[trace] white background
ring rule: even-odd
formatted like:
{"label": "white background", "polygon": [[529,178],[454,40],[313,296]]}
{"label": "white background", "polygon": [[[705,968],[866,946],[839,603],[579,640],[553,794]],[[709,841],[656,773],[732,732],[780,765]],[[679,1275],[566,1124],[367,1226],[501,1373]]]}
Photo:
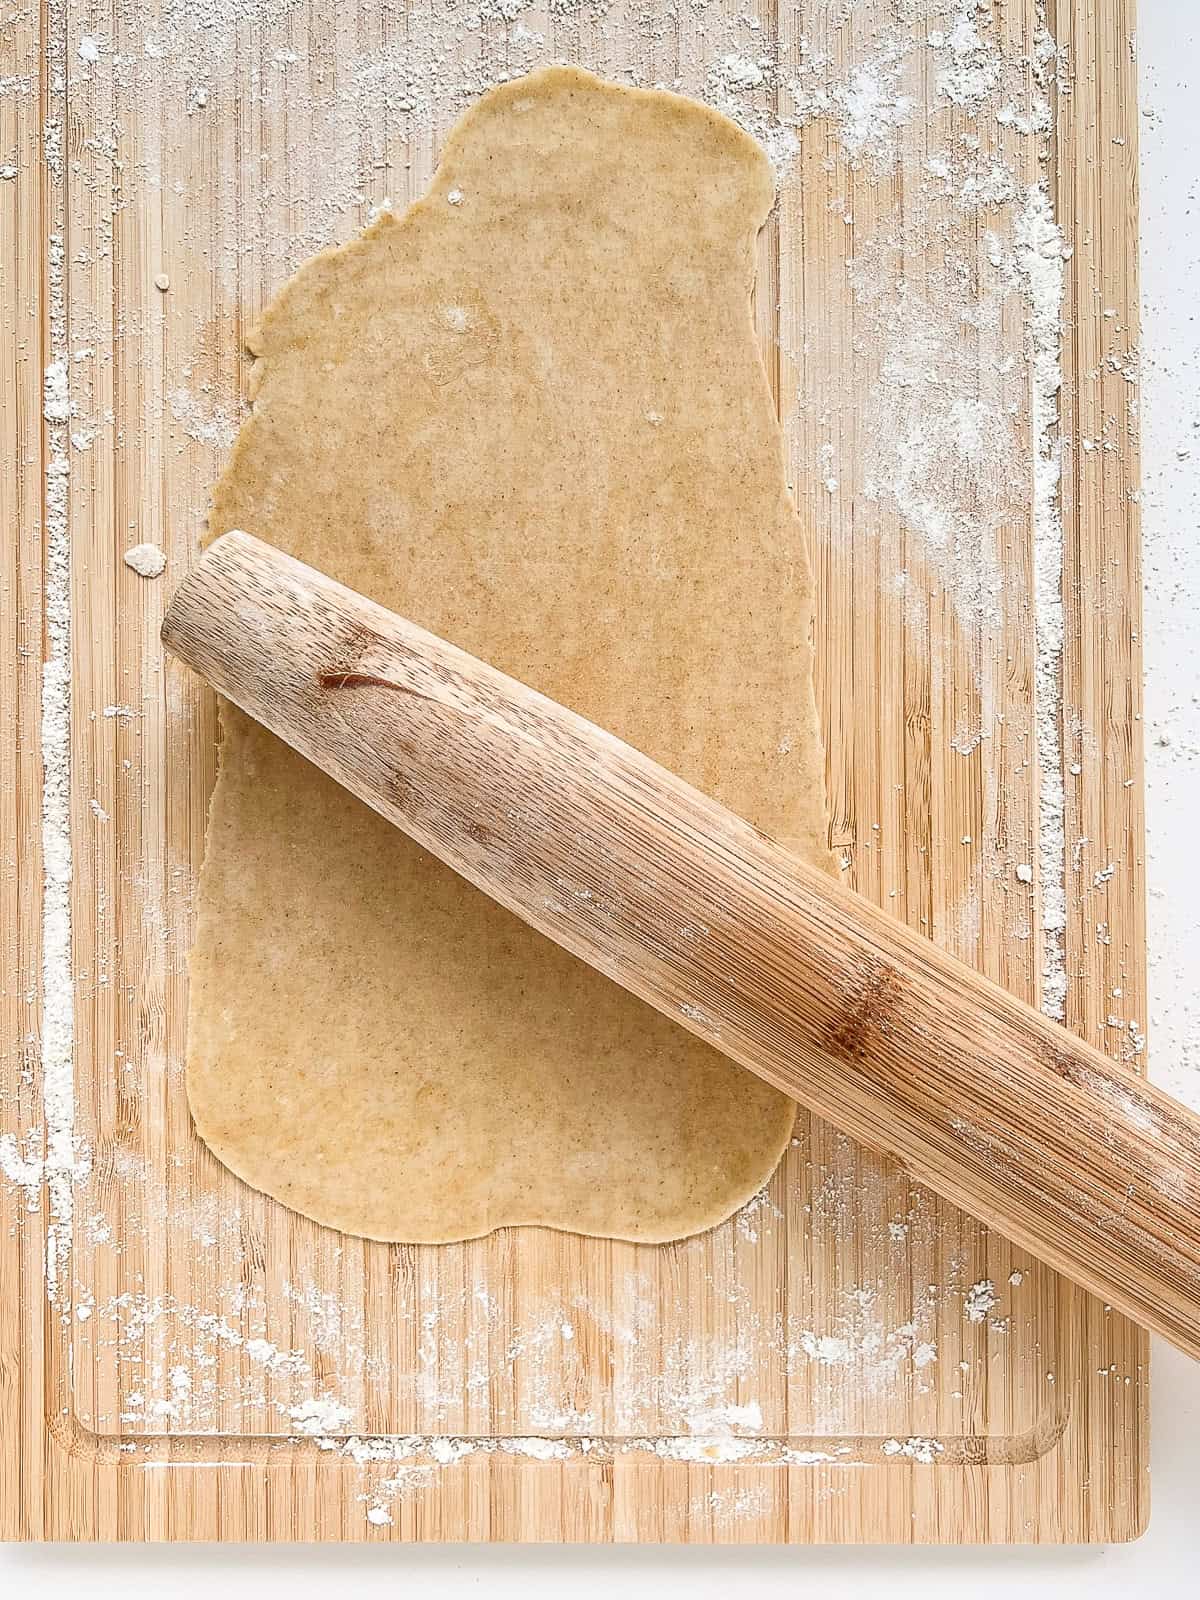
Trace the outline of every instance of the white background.
{"label": "white background", "polygon": [[[0,1593],[88,1596],[196,1595],[306,1598],[353,1586],[357,1597],[418,1585],[423,1596],[450,1597],[486,1591],[495,1600],[518,1596],[683,1595],[702,1600],[754,1582],[851,1592],[856,1598],[990,1600],[1019,1586],[1024,1596],[1108,1600],[1134,1584],[1182,1598],[1200,1590],[1200,1366],[1156,1345],[1153,1393],[1153,1511],[1150,1532],[1136,1545],[1103,1549],[759,1549],[420,1547],[0,1547]],[[1141,92],[1146,610],[1145,614],[1151,973],[1150,1040],[1153,1073],[1159,1081],[1200,1107],[1200,1051],[1191,1046],[1200,977],[1200,843],[1191,824],[1200,811],[1200,273],[1200,23],[1195,0],[1141,0]]]}

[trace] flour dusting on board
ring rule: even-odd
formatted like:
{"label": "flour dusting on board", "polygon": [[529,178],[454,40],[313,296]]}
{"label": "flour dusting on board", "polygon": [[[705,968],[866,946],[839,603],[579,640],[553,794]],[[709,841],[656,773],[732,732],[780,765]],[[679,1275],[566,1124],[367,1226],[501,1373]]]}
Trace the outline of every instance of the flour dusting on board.
{"label": "flour dusting on board", "polygon": [[[52,1301],[60,1298],[60,1280],[69,1263],[74,1185],[86,1175],[86,1160],[76,1141],[74,1069],[74,986],[71,920],[72,845],[71,826],[71,568],[68,508],[70,396],[68,374],[65,262],[65,210],[62,193],[63,84],[51,85],[51,114],[45,129],[48,165],[55,184],[50,232],[44,244],[48,276],[49,343],[52,357],[44,372],[43,413],[46,433],[44,626],[47,643],[42,667],[40,745],[43,774],[41,819],[42,891],[41,1085],[45,1129],[41,1171],[48,1202],[45,1267],[47,1290]],[[51,10],[63,22],[61,5]],[[29,1142],[35,1146],[39,1135],[33,1130]]]}
{"label": "flour dusting on board", "polygon": [[[634,1450],[703,1468],[741,1462],[825,1471],[871,1459],[936,1470],[956,1439],[986,1428],[980,1399],[996,1348],[1037,1342],[1035,1272],[997,1241],[943,1261],[938,1208],[828,1130],[797,1138],[774,1182],[716,1234],[658,1252],[614,1245],[610,1264],[554,1286],[526,1261],[520,1232],[505,1247],[525,1288],[517,1306],[485,1271],[486,1245],[453,1246],[436,1274],[421,1251],[377,1248],[297,1227],[283,1263],[269,1204],[229,1183],[217,1196],[185,1147],[150,1150],[142,1122],[166,1098],[177,1128],[187,1125],[180,1071],[135,1003],[105,1073],[128,1122],[118,1134],[96,1120],[95,1094],[73,1092],[74,1003],[107,984],[106,970],[75,971],[69,887],[90,832],[120,816],[110,796],[77,795],[71,837],[71,716],[95,718],[135,796],[143,754],[139,686],[113,675],[94,704],[72,705],[68,520],[71,466],[115,444],[121,424],[101,398],[117,352],[109,325],[67,310],[66,275],[111,264],[120,207],[186,208],[195,161],[212,159],[228,219],[201,253],[185,228],[174,233],[177,258],[150,263],[151,318],[178,318],[189,271],[212,275],[219,344],[313,251],[348,237],[377,210],[412,199],[422,158],[477,95],[550,59],[574,60],[628,83],[701,97],[761,140],[779,176],[784,209],[821,202],[837,226],[827,262],[787,262],[781,297],[839,289],[797,346],[778,352],[781,396],[800,507],[832,547],[855,521],[876,542],[879,602],[931,654],[957,649],[968,681],[945,737],[964,762],[980,762],[1000,726],[996,639],[1028,598],[1010,577],[1010,540],[1033,516],[1035,721],[1023,734],[1040,773],[1040,835],[953,836],[934,847],[974,853],[963,896],[930,931],[968,949],[980,936],[988,884],[1011,886],[1013,940],[1039,939],[1045,1009],[1064,1014],[1068,858],[1062,766],[1088,739],[1062,717],[1063,590],[1057,430],[1064,248],[1043,175],[1058,52],[1044,30],[1022,44],[979,0],[933,0],[915,7],[813,0],[802,37],[783,50],[768,16],[695,3],[683,22],[637,0],[484,0],[408,7],[404,26],[339,33],[336,63],[319,16],[296,0],[120,0],[113,38],[96,25],[56,52],[45,154],[61,182],[67,88],[97,212],[65,253],[61,213],[50,218],[50,358],[46,367],[46,652],[42,684],[44,898],[41,1045],[44,1125],[0,1135],[0,1174],[50,1220],[45,1279],[58,1314],[72,1323],[74,1371],[105,1377],[74,1395],[81,1422],[151,1460],[162,1437],[266,1436],[344,1458],[363,1474],[362,1516],[382,1533],[400,1502],[484,1454],[558,1463]],[[146,424],[162,430],[181,478],[209,483],[245,412],[237,372],[213,359],[213,327],[169,321],[171,353]],[[191,880],[173,861],[161,891],[142,860],[132,866],[171,973],[182,968]],[[269,136],[250,162],[231,150],[237,105],[277,128],[302,107],[312,149]],[[725,1523],[762,1516],[764,1490],[696,1490],[695,1516]],[[128,136],[121,109],[135,102],[164,128],[185,122],[190,154]],[[124,526],[113,558],[147,580],[163,573],[168,553]],[[829,389],[810,339],[866,380],[864,409]],[[764,1307],[762,1291],[799,1235],[812,1262]],[[848,866],[859,866],[886,823],[866,817],[843,845]],[[180,504],[181,536],[196,530],[205,510],[198,490]],[[151,604],[156,590],[122,573],[132,603]],[[54,37],[67,39],[62,0],[54,0]],[[704,1335],[686,1312],[704,1302]]]}
{"label": "flour dusting on board", "polygon": [[1063,576],[1063,528],[1059,504],[1060,448],[1057,437],[1059,392],[1062,384],[1061,353],[1064,243],[1044,187],[1031,187],[1017,216],[1015,251],[1016,268],[1026,288],[1032,313],[1030,335],[1033,374],[1031,431],[1034,443],[1034,561],[1036,653],[1035,692],[1036,739],[1040,776],[1041,834],[1039,848],[1043,941],[1043,1007],[1051,1017],[1063,1018],[1068,984],[1065,959],[1066,901],[1066,855],[1061,686],[1064,639]]}

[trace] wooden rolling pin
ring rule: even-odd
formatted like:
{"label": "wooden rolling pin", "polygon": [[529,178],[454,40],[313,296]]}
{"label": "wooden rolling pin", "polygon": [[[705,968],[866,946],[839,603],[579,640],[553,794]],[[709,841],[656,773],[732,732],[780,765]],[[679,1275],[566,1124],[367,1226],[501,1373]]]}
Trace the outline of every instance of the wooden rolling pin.
{"label": "wooden rolling pin", "polygon": [[561,945],[852,1136],[899,1159],[911,1175],[1195,1357],[1200,1355],[1200,1118],[855,894],[849,892],[617,738],[440,639],[242,532],[220,537],[175,594],[162,627],[164,644],[230,699],[459,873]]}

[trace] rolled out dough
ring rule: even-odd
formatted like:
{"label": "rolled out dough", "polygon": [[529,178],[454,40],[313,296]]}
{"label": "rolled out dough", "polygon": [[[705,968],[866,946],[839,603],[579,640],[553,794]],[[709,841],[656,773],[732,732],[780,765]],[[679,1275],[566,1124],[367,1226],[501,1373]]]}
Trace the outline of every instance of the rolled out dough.
{"label": "rolled out dough", "polygon": [[[756,143],[716,113],[669,94],[617,88],[577,70],[555,67],[489,92],[454,129],[429,193],[399,219],[384,214],[359,240],[315,258],[282,290],[253,339],[255,405],[214,496],[211,535],[242,526],[605,725],[814,860],[827,862],[821,759],[811,680],[811,582],[801,529],[786,490],[779,430],[750,319],[754,240],[772,202],[772,173]],[[222,705],[223,740],[192,952],[188,1087],[196,1128],[217,1156],[247,1182],[321,1222],[368,1237],[416,1242],[453,1241],[522,1222],[651,1242],[681,1237],[723,1220],[769,1177],[790,1137],[793,1103],[537,935],[463,882],[257,725]]]}

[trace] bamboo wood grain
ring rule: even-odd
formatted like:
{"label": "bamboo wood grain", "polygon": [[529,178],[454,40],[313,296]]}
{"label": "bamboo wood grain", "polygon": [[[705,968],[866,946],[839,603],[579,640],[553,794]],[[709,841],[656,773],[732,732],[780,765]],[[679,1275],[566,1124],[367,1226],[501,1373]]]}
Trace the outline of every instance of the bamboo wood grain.
{"label": "bamboo wood grain", "polygon": [[[8,645],[0,658],[0,793],[19,884],[0,903],[11,980],[0,996],[4,1130],[20,1141],[42,1116],[38,1051],[41,970],[39,695],[45,561],[43,370],[59,354],[44,256],[48,235],[67,229],[63,279],[70,338],[73,406],[92,447],[71,450],[73,670],[72,798],[76,1128],[96,1153],[95,1177],[76,1197],[73,1285],[98,1308],[87,1322],[46,1301],[46,1209],[0,1181],[0,1529],[6,1538],[775,1542],[1110,1542],[1136,1536],[1148,1516],[1148,1340],[1142,1330],[818,1117],[800,1113],[793,1147],[753,1210],[679,1248],[647,1250],[530,1229],[459,1250],[358,1247],[243,1189],[195,1140],[181,1080],[193,901],[216,747],[213,695],[182,667],[164,667],[157,632],[169,586],[130,574],[120,553],[139,537],[164,545],[171,575],[187,571],[249,371],[238,356],[245,330],[304,255],[354,233],[384,194],[401,206],[423,193],[466,85],[494,70],[505,27],[495,20],[449,44],[427,118],[331,116],[364,61],[389,60],[440,18],[426,0],[384,11],[316,1],[239,22],[236,60],[214,58],[210,108],[79,55],[96,19],[58,3],[17,16],[3,38],[14,92],[0,96],[0,144],[21,174],[0,187],[0,251],[15,313],[0,325],[0,414],[17,444],[0,495],[15,528],[0,605]],[[923,65],[893,172],[844,150],[824,117],[795,129],[799,148],[759,247],[757,321],[819,580],[815,645],[835,844],[854,887],[1016,993],[1036,1002],[1042,970],[1041,881],[1017,882],[1013,865],[1037,860],[1039,761],[1031,759],[1032,543],[1023,470],[1002,545],[1002,620],[982,631],[956,615],[899,506],[862,495],[876,397],[889,386],[854,276],[872,246],[926,206],[929,236],[899,234],[910,305],[936,304],[946,266],[976,261],[983,218],[958,200],[916,193],[913,165],[970,135],[1024,187],[1045,178],[1067,241],[1062,439],[1066,570],[1062,721],[1067,808],[1067,1025],[1138,1067],[1146,1009],[1139,734],[1137,384],[1126,375],[1137,337],[1135,0],[1047,0],[1064,81],[1045,143],[946,100]],[[367,1521],[363,1496],[396,1471],[277,1436],[283,1410],[308,1393],[292,1379],[262,1379],[231,1345],[215,1348],[216,1431],[118,1421],[128,1395],[174,1359],[169,1315],[127,1352],[100,1311],[118,1296],[226,1313],[231,1284],[247,1302],[237,1327],[307,1350],[365,1434],[536,1433],[535,1402],[549,1391],[619,1436],[622,1409],[652,1441],[680,1431],[655,1375],[706,1384],[730,1349],[749,1363],[723,1395],[762,1404],[764,1435],[831,1456],[825,1464],[689,1463],[619,1448],[563,1463],[478,1451],[390,1499],[392,1524]],[[625,32],[626,7],[563,10],[535,0],[521,18],[551,56],[646,80],[702,85],[744,8],[721,0],[654,34]],[[763,39],[789,77],[820,61],[869,66],[897,16],[893,0],[862,0],[849,11],[763,7]],[[965,386],[1004,401],[1019,436],[1029,406],[1023,307],[1009,296],[991,333],[965,323],[950,355]],[[936,1363],[881,1378],[867,1344],[846,1365],[778,1357],[767,1330],[858,1335],[914,1323],[937,1347]],[[501,1361],[485,1391],[465,1387],[467,1345],[504,1348],[562,1291],[593,1307],[562,1359]],[[363,1370],[314,1346],[315,1325],[287,1291],[301,1280],[319,1289],[368,1343]],[[440,1305],[436,1403],[413,1398],[418,1356],[408,1311]],[[283,51],[340,89],[260,109]],[[1012,0],[987,22],[1032,62],[1040,6]],[[908,8],[917,47],[943,21],[944,0]],[[992,1281],[998,1304],[981,1323],[964,1316],[964,1291]],[[913,1435],[943,1443],[932,1466],[885,1448]],[[197,1244],[196,1217],[222,1217],[218,1244]],[[484,1284],[500,1308],[490,1319],[462,1284]],[[839,490],[814,482],[814,464],[831,456]],[[55,130],[69,130],[71,160],[53,160]],[[93,1202],[115,1235],[92,1236]],[[1084,451],[1105,428],[1118,450]]]}
{"label": "bamboo wood grain", "polygon": [[498,671],[245,533],[220,537],[177,591],[163,621],[163,642],[220,691],[471,882],[568,950],[858,1139],[898,1158],[915,1176],[1193,1356],[1200,1356],[1200,1118],[855,894],[851,893],[620,740]]}

